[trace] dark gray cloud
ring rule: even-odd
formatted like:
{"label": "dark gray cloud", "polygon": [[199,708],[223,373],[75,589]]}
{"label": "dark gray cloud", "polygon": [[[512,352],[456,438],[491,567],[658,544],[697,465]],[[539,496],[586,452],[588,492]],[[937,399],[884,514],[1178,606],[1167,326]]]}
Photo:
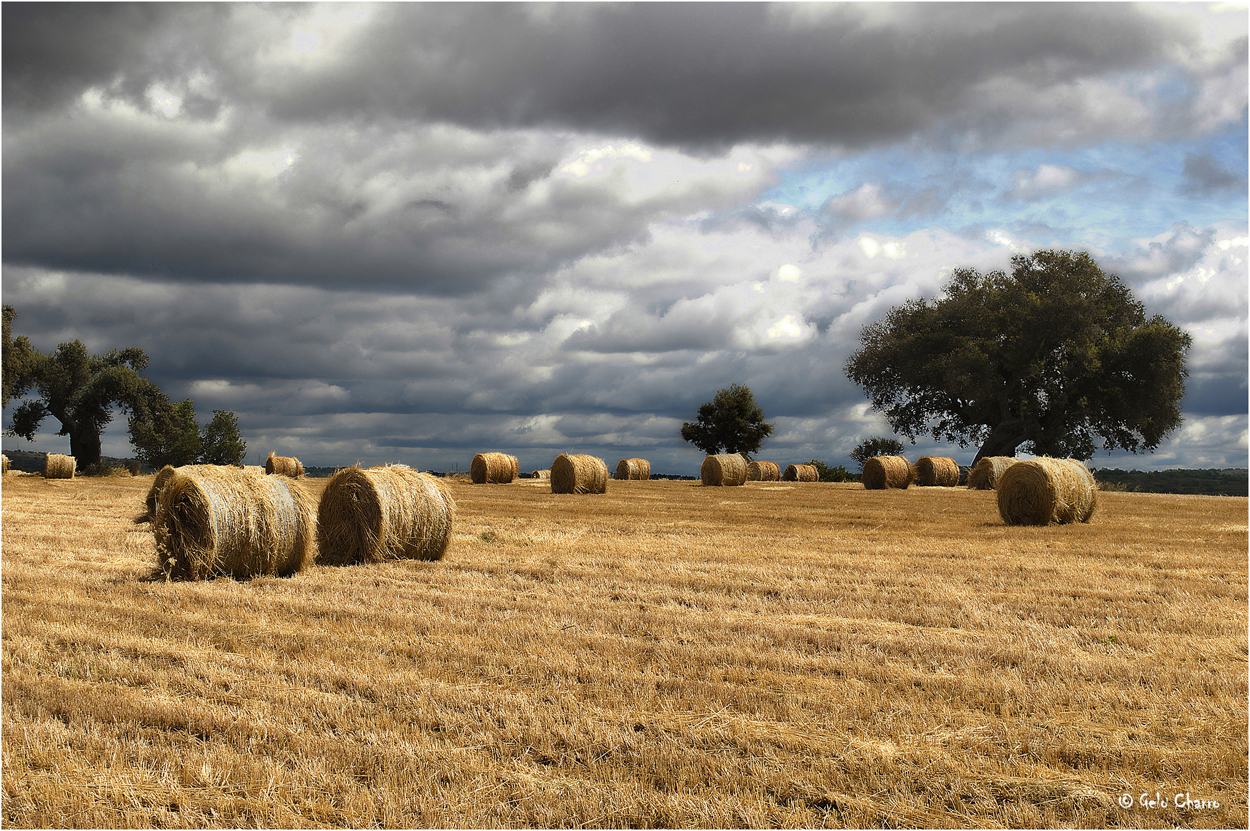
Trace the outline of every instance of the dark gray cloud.
{"label": "dark gray cloud", "polygon": [[1179,189],[1182,194],[1188,196],[1208,196],[1231,192],[1245,192],[1247,188],[1247,177],[1245,171],[1237,172],[1223,165],[1210,153],[1188,153],[1185,158],[1182,179]]}

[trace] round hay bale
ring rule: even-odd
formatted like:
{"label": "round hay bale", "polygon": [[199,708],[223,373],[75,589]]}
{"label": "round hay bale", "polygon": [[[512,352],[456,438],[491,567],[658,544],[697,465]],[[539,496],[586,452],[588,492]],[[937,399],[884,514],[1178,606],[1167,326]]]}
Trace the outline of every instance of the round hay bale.
{"label": "round hay bale", "polygon": [[456,506],[447,485],[436,477],[399,464],[365,469],[350,467],[336,472],[328,481],[318,505],[318,564],[342,565],[380,562],[399,559],[438,560],[444,556],[451,540]]}
{"label": "round hay bale", "polygon": [[1019,461],[1014,457],[994,456],[996,457],[985,457],[978,461],[968,475],[967,486],[971,489],[996,489],[999,480],[1006,469]]}
{"label": "round hay bale", "polygon": [[298,458],[277,456],[271,451],[265,463],[265,473],[287,476],[291,478],[303,478],[305,470]]}
{"label": "round hay bale", "polygon": [[511,455],[502,453],[480,453],[474,456],[471,465],[471,477],[474,484],[499,483],[510,483],[519,477],[519,464],[517,458]]}
{"label": "round hay bale", "polygon": [[621,459],[616,469],[615,476],[616,480],[650,480],[650,465],[648,460],[640,458]]}
{"label": "round hay bale", "polygon": [[9,472],[10,465],[10,461],[7,455],[0,454],[0,465],[2,465],[2,470],[0,470],[0,473],[5,474]]}
{"label": "round hay bale", "polygon": [[953,458],[924,456],[916,462],[915,468],[916,474],[915,478],[917,486],[934,487],[958,487],[960,475],[958,463]]}
{"label": "round hay bale", "polygon": [[552,494],[605,494],[607,489],[608,471],[606,463],[600,458],[588,455],[570,454],[562,454],[553,461],[550,478]]}
{"label": "round hay bale", "polygon": [[316,519],[313,498],[300,487],[279,476],[258,475],[233,466],[191,465],[175,469],[158,493],[153,529],[160,568],[172,579],[199,580],[217,576],[249,577],[261,575],[289,575],[313,563]]}
{"label": "round hay bale", "polygon": [[74,479],[76,470],[76,460],[74,456],[48,453],[45,457],[44,479]]}
{"label": "round hay bale", "polygon": [[1000,515],[1008,525],[1044,525],[1055,523],[1087,522],[1095,511],[1097,500],[1097,488],[1094,478],[1079,460],[1043,458],[1011,464],[1002,474],[997,483],[997,498]]}
{"label": "round hay bale", "polygon": [[913,479],[913,470],[911,464],[902,456],[879,456],[868,459],[863,466],[862,481],[865,489],[906,489]]}
{"label": "round hay bale", "polygon": [[741,486],[747,481],[747,470],[748,464],[745,458],[739,454],[708,455],[702,464],[700,476],[704,486]]}
{"label": "round hay bale", "polygon": [[780,481],[781,476],[781,472],[779,467],[776,463],[767,461],[757,461],[750,463],[747,467],[747,481]]}
{"label": "round hay bale", "polygon": [[787,466],[785,471],[781,478],[782,481],[807,482],[819,482],[819,473],[816,467],[812,465],[806,464],[796,465],[792,464]]}
{"label": "round hay bale", "polygon": [[531,474],[531,479],[540,480],[550,480],[551,476],[551,471],[548,469],[544,470],[534,470]]}
{"label": "round hay bale", "polygon": [[145,500],[145,511],[134,519],[134,524],[140,524],[152,521],[155,516],[160,492],[175,472],[176,468],[166,464],[156,475],[147,493]]}

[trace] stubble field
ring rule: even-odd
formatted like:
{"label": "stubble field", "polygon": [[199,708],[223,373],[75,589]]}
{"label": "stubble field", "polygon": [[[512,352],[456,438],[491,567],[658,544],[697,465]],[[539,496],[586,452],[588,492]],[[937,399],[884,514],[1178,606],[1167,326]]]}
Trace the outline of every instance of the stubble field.
{"label": "stubble field", "polygon": [[[1015,529],[1000,522],[992,493],[943,488],[867,492],[858,485],[754,483],[738,488],[704,488],[692,482],[610,482],[608,495],[552,496],[546,483],[452,484],[459,511],[452,546],[443,562],[312,568],[289,579],[168,583],[154,576],[155,552],[148,527],[133,525],[152,477],[60,480],[9,474],[3,482],[3,822],[10,827],[575,826],[1017,826],[1246,827],[1247,819],[1247,499],[1104,492],[1090,525]],[[325,481],[302,482],[318,496]]]}

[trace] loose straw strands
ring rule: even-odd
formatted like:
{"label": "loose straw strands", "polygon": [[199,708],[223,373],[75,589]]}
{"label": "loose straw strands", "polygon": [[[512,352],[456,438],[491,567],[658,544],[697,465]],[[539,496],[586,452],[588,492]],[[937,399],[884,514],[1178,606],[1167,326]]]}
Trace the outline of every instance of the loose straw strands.
{"label": "loose straw strands", "polygon": [[519,464],[516,457],[508,454],[500,453],[480,453],[474,456],[471,465],[471,476],[473,483],[478,484],[511,483],[519,477]]}
{"label": "loose straw strands", "polygon": [[152,521],[156,514],[160,492],[176,471],[175,467],[166,464],[156,475],[146,495],[144,512],[134,519],[134,524],[140,524]]}
{"label": "loose straw strands", "polygon": [[967,485],[969,489],[996,489],[998,483],[1006,469],[1017,462],[1017,458],[1011,457],[997,456],[993,457],[985,457],[979,460],[969,473]]}
{"label": "loose straw strands", "polygon": [[604,494],[607,490],[608,469],[606,463],[598,457],[576,454],[562,454],[553,461],[551,469],[551,493],[556,494]]}
{"label": "loose straw strands", "polygon": [[318,510],[318,563],[334,565],[381,562],[395,559],[438,560],[444,556],[451,540],[456,507],[447,485],[437,478],[401,465],[364,469],[353,467],[340,470],[331,477],[323,491]]}
{"label": "loose straw strands", "polygon": [[998,481],[997,498],[1000,515],[1008,525],[1039,525],[1087,522],[1095,511],[1097,503],[1097,488],[1094,478],[1081,462],[1073,459],[1056,459],[1045,457],[1034,460],[1021,461],[1007,468]]}
{"label": "loose straw strands", "polygon": [[797,465],[793,464],[787,466],[785,471],[781,478],[782,481],[806,482],[819,482],[819,471],[814,465],[806,464]]}
{"label": "loose straw strands", "polygon": [[704,486],[741,486],[747,481],[747,470],[748,464],[745,458],[739,454],[708,455],[702,464],[700,476]]}
{"label": "loose straw strands", "polygon": [[48,453],[45,457],[44,479],[74,479],[76,471],[76,460],[74,456]]}
{"label": "loose straw strands", "polygon": [[747,481],[761,481],[772,482],[779,481],[781,477],[781,472],[779,467],[776,463],[768,461],[756,461],[750,463],[747,467]]}
{"label": "loose straw strands", "polygon": [[903,456],[879,456],[868,459],[863,466],[862,481],[865,489],[907,489],[914,477],[912,466]]}
{"label": "loose straw strands", "polygon": [[958,487],[960,476],[959,464],[953,458],[924,456],[920,458],[915,465],[917,485],[929,487]]}
{"label": "loose straw strands", "polygon": [[650,480],[650,465],[648,460],[640,458],[621,459],[617,466],[614,478],[618,480]]}
{"label": "loose straw strands", "polygon": [[298,458],[277,456],[271,451],[266,461],[265,468],[266,474],[276,474],[298,479],[305,475],[304,467]]}

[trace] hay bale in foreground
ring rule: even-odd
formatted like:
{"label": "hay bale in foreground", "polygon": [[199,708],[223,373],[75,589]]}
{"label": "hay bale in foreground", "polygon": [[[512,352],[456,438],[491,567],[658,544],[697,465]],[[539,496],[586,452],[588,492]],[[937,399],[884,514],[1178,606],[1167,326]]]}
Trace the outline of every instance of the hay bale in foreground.
{"label": "hay bale in foreground", "polygon": [[401,465],[366,468],[352,467],[338,471],[329,479],[319,503],[317,532],[318,550],[316,561],[320,564],[341,565],[382,562],[395,559],[438,560],[444,556],[451,540],[456,507],[447,485],[438,478]]}
{"label": "hay bale in foreground", "polygon": [[607,489],[608,471],[606,463],[600,458],[588,455],[572,454],[562,454],[553,461],[550,478],[552,494],[605,494]]}
{"label": "hay bale in foreground", "polygon": [[748,464],[745,458],[739,454],[708,455],[702,464],[700,476],[704,486],[741,486],[747,481],[747,470]]}
{"label": "hay bale in foreground", "polygon": [[797,465],[793,464],[787,466],[785,471],[781,478],[782,481],[806,482],[819,482],[819,472],[814,465],[806,464]]}
{"label": "hay bale in foreground", "polygon": [[176,468],[166,464],[156,475],[146,495],[144,512],[133,520],[136,525],[152,521],[156,514],[160,492],[175,472]]}
{"label": "hay bale in foreground", "polygon": [[650,480],[650,465],[648,460],[640,458],[621,459],[615,471],[615,480]]}
{"label": "hay bale in foreground", "polygon": [[305,474],[304,466],[296,457],[286,457],[276,456],[272,450],[265,463],[265,473],[287,476],[291,478],[302,478]]}
{"label": "hay bale in foreground", "polygon": [[500,483],[511,483],[519,477],[519,463],[516,457],[508,454],[500,453],[479,453],[473,457],[471,465],[471,477],[474,484]]}
{"label": "hay bale in foreground", "polygon": [[863,466],[862,481],[865,489],[907,489],[914,477],[912,465],[903,457],[899,456],[879,456],[868,459]]}
{"label": "hay bale in foreground", "polygon": [[548,468],[547,470],[534,470],[531,474],[531,479],[542,480],[550,480],[551,476],[551,472]]}
{"label": "hay bale in foreground", "polygon": [[967,486],[971,489],[996,489],[998,482],[1007,468],[1015,464],[1018,460],[1014,457],[993,456],[980,459],[970,472],[968,476]]}
{"label": "hay bale in foreground", "polygon": [[258,475],[233,466],[191,465],[175,469],[159,492],[153,526],[159,565],[169,579],[198,580],[218,576],[249,577],[263,575],[288,576],[313,563],[316,521],[312,497],[297,485],[280,476]]}
{"label": "hay bale in foreground", "polygon": [[959,465],[953,458],[924,456],[916,462],[915,468],[916,474],[915,478],[917,486],[934,487],[953,487],[958,486],[960,476]]}
{"label": "hay bale in foreground", "polygon": [[1018,462],[1008,467],[998,480],[997,498],[1000,515],[1008,525],[1044,525],[1055,523],[1087,522],[1095,511],[1097,500],[1097,487],[1093,476],[1080,461],[1073,459],[1056,459],[1044,457],[1035,460]]}
{"label": "hay bale in foreground", "polygon": [[781,473],[779,466],[776,463],[768,461],[758,461],[750,463],[747,467],[747,481],[780,481]]}
{"label": "hay bale in foreground", "polygon": [[76,460],[74,456],[48,453],[45,457],[44,479],[74,479],[76,471]]}

